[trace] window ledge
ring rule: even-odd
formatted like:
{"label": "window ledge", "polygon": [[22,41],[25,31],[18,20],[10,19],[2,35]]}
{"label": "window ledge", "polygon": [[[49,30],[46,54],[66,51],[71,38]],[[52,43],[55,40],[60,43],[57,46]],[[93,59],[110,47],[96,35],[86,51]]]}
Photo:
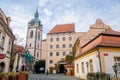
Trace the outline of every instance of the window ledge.
{"label": "window ledge", "polygon": [[8,51],[6,52],[10,54],[10,51]]}

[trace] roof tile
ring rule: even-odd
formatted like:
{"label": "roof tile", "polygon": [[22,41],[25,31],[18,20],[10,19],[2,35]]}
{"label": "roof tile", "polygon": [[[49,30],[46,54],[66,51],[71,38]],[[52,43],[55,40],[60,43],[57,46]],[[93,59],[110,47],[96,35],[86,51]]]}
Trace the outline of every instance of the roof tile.
{"label": "roof tile", "polygon": [[49,33],[49,34],[58,33],[73,32],[75,32],[74,25],[75,24],[62,24],[60,25],[56,25]]}

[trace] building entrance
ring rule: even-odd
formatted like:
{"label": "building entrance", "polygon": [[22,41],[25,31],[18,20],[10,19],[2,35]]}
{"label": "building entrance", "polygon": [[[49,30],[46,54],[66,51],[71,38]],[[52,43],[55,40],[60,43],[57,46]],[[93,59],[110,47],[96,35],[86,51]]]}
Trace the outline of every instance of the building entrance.
{"label": "building entrance", "polygon": [[63,66],[67,63],[63,60],[62,60],[58,62],[58,73],[64,73],[65,71],[65,67]]}
{"label": "building entrance", "polygon": [[64,73],[65,69],[64,64],[60,64],[59,71],[59,73]]}

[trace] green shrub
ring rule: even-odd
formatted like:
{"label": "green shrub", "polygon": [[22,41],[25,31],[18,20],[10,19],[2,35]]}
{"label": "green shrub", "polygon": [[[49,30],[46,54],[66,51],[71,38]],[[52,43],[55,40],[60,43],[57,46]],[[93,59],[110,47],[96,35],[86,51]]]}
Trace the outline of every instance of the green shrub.
{"label": "green shrub", "polygon": [[0,75],[0,80],[7,80],[8,78],[8,73],[1,72]]}
{"label": "green shrub", "polygon": [[103,72],[97,72],[95,73],[88,73],[87,76],[87,80],[100,80],[98,79],[102,80],[106,80],[109,79],[109,75]]}

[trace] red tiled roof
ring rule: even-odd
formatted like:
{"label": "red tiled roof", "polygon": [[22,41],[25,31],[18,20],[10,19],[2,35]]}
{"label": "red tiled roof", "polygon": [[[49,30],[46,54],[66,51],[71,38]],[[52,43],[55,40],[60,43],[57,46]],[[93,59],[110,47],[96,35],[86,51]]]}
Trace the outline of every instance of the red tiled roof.
{"label": "red tiled roof", "polygon": [[81,52],[75,59],[82,55],[83,54],[93,49],[98,46],[112,47],[120,47],[120,32],[115,31],[111,30],[108,30],[104,32],[99,34],[99,35],[90,41],[82,47],[82,51]]}
{"label": "red tiled roof", "polygon": [[46,41],[46,39],[45,39],[41,41]]}
{"label": "red tiled roof", "polygon": [[20,54],[24,53],[25,50],[23,46],[18,45],[14,44],[13,47],[14,51],[15,50]]}
{"label": "red tiled roof", "polygon": [[71,32],[75,32],[74,25],[75,24],[63,24],[59,25],[56,25],[49,33],[49,34],[56,33],[60,33]]}
{"label": "red tiled roof", "polygon": [[120,35],[120,32],[115,31],[111,29],[109,29],[102,33],[102,34],[115,35]]}

